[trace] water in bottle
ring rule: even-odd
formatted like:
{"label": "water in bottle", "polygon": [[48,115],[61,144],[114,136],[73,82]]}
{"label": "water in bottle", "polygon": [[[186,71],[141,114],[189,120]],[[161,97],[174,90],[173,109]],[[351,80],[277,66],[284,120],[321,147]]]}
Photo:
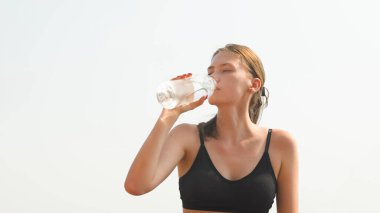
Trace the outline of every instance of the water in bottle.
{"label": "water in bottle", "polygon": [[173,80],[168,81],[161,84],[157,89],[157,94],[156,92],[158,102],[166,109],[172,109],[180,105],[187,104],[193,102],[206,95],[211,96],[215,88],[215,84],[216,84],[215,80],[211,77],[207,75],[195,75],[188,78]]}

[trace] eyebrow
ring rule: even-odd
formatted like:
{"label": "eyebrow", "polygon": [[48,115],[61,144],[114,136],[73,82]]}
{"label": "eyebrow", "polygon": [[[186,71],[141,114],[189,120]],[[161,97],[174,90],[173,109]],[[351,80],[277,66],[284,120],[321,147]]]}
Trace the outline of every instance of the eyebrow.
{"label": "eyebrow", "polygon": [[[224,63],[219,66],[224,66],[228,65],[235,66],[233,64],[229,63]],[[209,70],[214,68],[214,66],[210,66],[206,69]]]}

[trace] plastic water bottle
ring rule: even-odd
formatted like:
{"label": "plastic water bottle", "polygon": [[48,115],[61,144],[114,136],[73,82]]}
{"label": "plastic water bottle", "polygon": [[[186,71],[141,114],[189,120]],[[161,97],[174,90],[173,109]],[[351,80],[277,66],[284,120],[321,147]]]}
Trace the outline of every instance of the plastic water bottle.
{"label": "plastic water bottle", "polygon": [[184,105],[193,102],[197,100],[203,96],[208,95],[209,98],[214,91],[216,83],[214,79],[207,75],[199,75],[199,74],[183,79],[171,80],[164,82],[158,86],[156,95],[158,101],[164,108],[168,109],[172,109],[180,105]]}

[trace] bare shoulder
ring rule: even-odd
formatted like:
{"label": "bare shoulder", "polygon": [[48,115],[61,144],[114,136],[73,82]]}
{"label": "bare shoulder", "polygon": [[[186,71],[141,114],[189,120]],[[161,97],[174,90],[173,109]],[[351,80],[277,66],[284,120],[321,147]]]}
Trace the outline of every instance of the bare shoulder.
{"label": "bare shoulder", "polygon": [[173,139],[174,139],[184,144],[185,145],[189,145],[191,144],[197,139],[198,135],[198,130],[197,125],[193,124],[186,123],[182,123],[174,127],[170,132],[170,138]]}
{"label": "bare shoulder", "polygon": [[174,127],[172,131],[178,131],[182,133],[185,133],[191,131],[197,130],[197,126],[195,124],[185,123],[181,123],[183,124],[178,124],[178,125]]}
{"label": "bare shoulder", "polygon": [[200,144],[199,141],[199,133],[197,125],[192,124],[188,124],[184,123],[186,124],[181,124],[177,126],[173,130],[174,134],[179,138],[182,147],[184,151],[184,156],[177,166],[178,166],[178,173],[179,177],[181,177],[189,171],[196,156],[199,149]]}
{"label": "bare shoulder", "polygon": [[292,134],[287,131],[279,129],[275,129],[272,133],[274,143],[277,151],[280,156],[280,166],[278,170],[277,183],[277,193],[276,197],[277,209],[278,212],[298,212],[298,149],[298,145],[295,139]]}
{"label": "bare shoulder", "polygon": [[178,144],[184,152],[184,156],[183,157],[179,163],[178,167],[180,176],[184,174],[187,170],[191,165],[191,160],[196,153],[197,148],[198,150],[199,142],[199,134],[197,126],[197,125],[194,124],[184,123],[178,125],[174,127],[170,134],[171,136],[171,140],[177,142]]}
{"label": "bare shoulder", "polygon": [[284,160],[287,158],[291,158],[295,156],[293,155],[297,155],[298,144],[296,140],[293,135],[289,132],[285,130],[281,129],[272,129],[271,143],[274,147],[277,153],[281,155],[282,160]]}
{"label": "bare shoulder", "polygon": [[186,139],[187,136],[192,136],[196,134],[198,130],[197,131],[197,126],[195,124],[183,123],[176,126],[171,130],[170,134],[174,136],[178,136],[184,138],[182,139]]}

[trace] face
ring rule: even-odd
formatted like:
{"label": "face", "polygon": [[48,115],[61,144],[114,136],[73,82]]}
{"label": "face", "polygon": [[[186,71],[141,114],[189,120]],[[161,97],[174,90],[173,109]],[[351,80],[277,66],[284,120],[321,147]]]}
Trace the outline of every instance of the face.
{"label": "face", "polygon": [[252,88],[254,85],[254,79],[245,66],[241,63],[240,58],[232,53],[224,51],[221,51],[212,59],[211,64],[208,68],[208,74],[216,80],[216,87],[214,92],[209,99],[209,103],[213,105],[230,104],[240,104],[248,102],[254,91]]}

